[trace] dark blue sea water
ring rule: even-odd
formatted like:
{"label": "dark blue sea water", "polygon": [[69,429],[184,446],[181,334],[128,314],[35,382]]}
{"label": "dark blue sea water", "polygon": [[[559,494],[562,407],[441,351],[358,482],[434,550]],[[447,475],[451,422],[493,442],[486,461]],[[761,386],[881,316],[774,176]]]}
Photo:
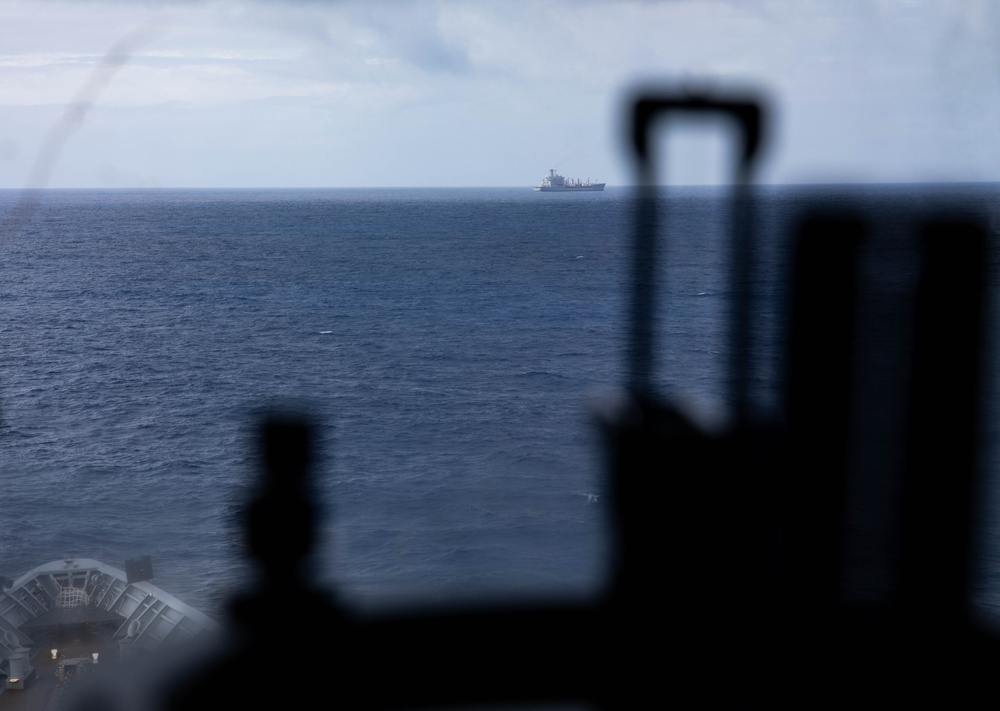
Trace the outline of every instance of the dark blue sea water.
{"label": "dark blue sea water", "polygon": [[[252,428],[261,409],[289,402],[311,414],[319,428],[318,488],[326,519],[315,567],[321,579],[360,604],[398,598],[431,601],[474,595],[589,594],[599,589],[607,571],[610,528],[602,454],[592,415],[594,403],[623,384],[633,198],[625,189],[566,196],[517,189],[271,190],[45,191],[28,219],[0,242],[0,466],[2,470],[0,573],[13,576],[64,554],[118,563],[137,555],[152,555],[158,585],[196,606],[218,615],[225,597],[249,582],[236,515],[257,472]],[[725,269],[729,227],[723,192],[707,188],[677,190],[667,199],[670,239],[666,256],[656,385],[712,411],[725,410],[728,307],[733,297]],[[927,204],[928,187],[873,186],[848,188],[765,188],[755,214],[762,240],[754,336],[759,348],[752,386],[765,411],[774,406],[782,325],[775,311],[784,295],[785,234],[807,201],[855,200],[890,227]],[[953,188],[963,205],[991,211],[997,186]],[[1000,609],[1000,585],[986,580],[982,605]],[[0,217],[12,215],[20,193],[0,192]],[[1000,550],[989,549],[982,560],[999,562]]]}

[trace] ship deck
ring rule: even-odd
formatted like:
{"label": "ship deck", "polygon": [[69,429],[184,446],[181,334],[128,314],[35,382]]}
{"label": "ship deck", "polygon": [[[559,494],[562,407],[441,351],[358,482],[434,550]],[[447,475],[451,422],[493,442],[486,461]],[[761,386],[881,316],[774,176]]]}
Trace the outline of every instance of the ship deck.
{"label": "ship deck", "polygon": [[[65,691],[73,684],[77,674],[84,674],[87,667],[70,667],[65,681],[61,682],[57,676],[60,659],[70,659],[89,657],[95,652],[99,653],[98,664],[113,664],[117,661],[118,651],[112,636],[114,630],[109,626],[83,625],[74,625],[54,630],[44,637],[45,642],[39,645],[38,651],[32,660],[34,671],[23,689],[9,689],[0,694],[0,711],[54,711],[60,708],[60,700]],[[52,659],[51,649],[57,649],[59,659]]]}

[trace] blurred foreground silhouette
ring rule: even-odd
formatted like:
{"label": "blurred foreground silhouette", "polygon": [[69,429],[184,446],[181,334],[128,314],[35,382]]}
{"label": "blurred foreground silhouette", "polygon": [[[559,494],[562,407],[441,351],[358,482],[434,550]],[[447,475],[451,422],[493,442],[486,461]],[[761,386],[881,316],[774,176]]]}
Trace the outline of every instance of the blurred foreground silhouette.
{"label": "blurred foreground silhouette", "polygon": [[[637,214],[628,392],[602,414],[617,527],[615,563],[605,594],[592,600],[438,610],[361,618],[310,584],[306,564],[317,529],[310,495],[311,427],[305,419],[278,415],[260,428],[262,481],[247,511],[247,540],[262,574],[255,593],[233,602],[229,629],[216,645],[181,659],[167,656],[78,696],[75,708],[224,708],[266,704],[288,708],[397,709],[439,707],[580,705],[596,708],[635,709],[672,703],[723,708],[879,707],[918,701],[941,707],[976,707],[994,691],[989,685],[1000,661],[998,638],[971,614],[970,585],[977,498],[982,486],[981,428],[987,343],[988,231],[977,216],[930,214],[905,245],[917,264],[915,285],[902,311],[879,317],[865,299],[867,249],[878,236],[846,203],[805,218],[794,237],[781,415],[776,421],[755,420],[748,396],[754,243],[750,183],[767,116],[759,99],[678,93],[641,96],[634,105],[632,143],[643,188]],[[739,144],[734,217],[731,393],[734,417],[726,427],[710,431],[652,392],[656,221],[649,134],[661,120],[677,114],[722,114],[734,122]],[[859,352],[874,336],[892,332],[875,350],[887,366],[883,372]]]}

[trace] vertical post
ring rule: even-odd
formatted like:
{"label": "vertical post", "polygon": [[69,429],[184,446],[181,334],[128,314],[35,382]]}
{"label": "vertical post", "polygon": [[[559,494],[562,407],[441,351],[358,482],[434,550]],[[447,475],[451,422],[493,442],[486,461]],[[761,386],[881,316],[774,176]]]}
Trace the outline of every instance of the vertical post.
{"label": "vertical post", "polygon": [[903,507],[903,536],[900,566],[900,593],[903,610],[929,622],[948,624],[967,617],[969,604],[970,555],[973,544],[973,505],[977,486],[978,454],[976,445],[980,424],[984,338],[986,235],[982,227],[976,223],[936,221],[924,227],[922,267],[917,298],[917,314],[909,422],[906,480]]}
{"label": "vertical post", "polygon": [[810,218],[801,225],[795,246],[785,384],[785,413],[791,449],[787,475],[782,483],[784,516],[787,521],[784,539],[785,581],[791,603],[809,615],[830,615],[838,605],[844,566],[843,555],[846,484],[852,415],[860,249],[867,236],[865,226],[859,219],[837,216]]}

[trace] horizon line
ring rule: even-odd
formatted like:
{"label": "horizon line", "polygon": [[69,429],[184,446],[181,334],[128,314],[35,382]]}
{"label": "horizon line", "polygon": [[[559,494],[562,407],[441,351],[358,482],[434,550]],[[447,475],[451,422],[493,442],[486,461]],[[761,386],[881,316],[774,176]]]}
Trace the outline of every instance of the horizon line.
{"label": "horizon line", "polygon": [[[204,190],[518,190],[533,191],[535,186],[516,185],[450,186],[446,185],[430,186],[293,186],[146,186],[97,186],[27,187],[0,187],[0,191],[7,192],[93,190],[113,191]],[[783,187],[836,187],[886,185],[921,185],[925,186],[998,185],[1000,180],[945,180],[856,181],[759,182],[748,184],[752,188]],[[658,183],[654,188],[730,188],[735,186],[731,183],[704,183],[680,184]],[[609,189],[640,189],[642,184],[606,185]]]}

